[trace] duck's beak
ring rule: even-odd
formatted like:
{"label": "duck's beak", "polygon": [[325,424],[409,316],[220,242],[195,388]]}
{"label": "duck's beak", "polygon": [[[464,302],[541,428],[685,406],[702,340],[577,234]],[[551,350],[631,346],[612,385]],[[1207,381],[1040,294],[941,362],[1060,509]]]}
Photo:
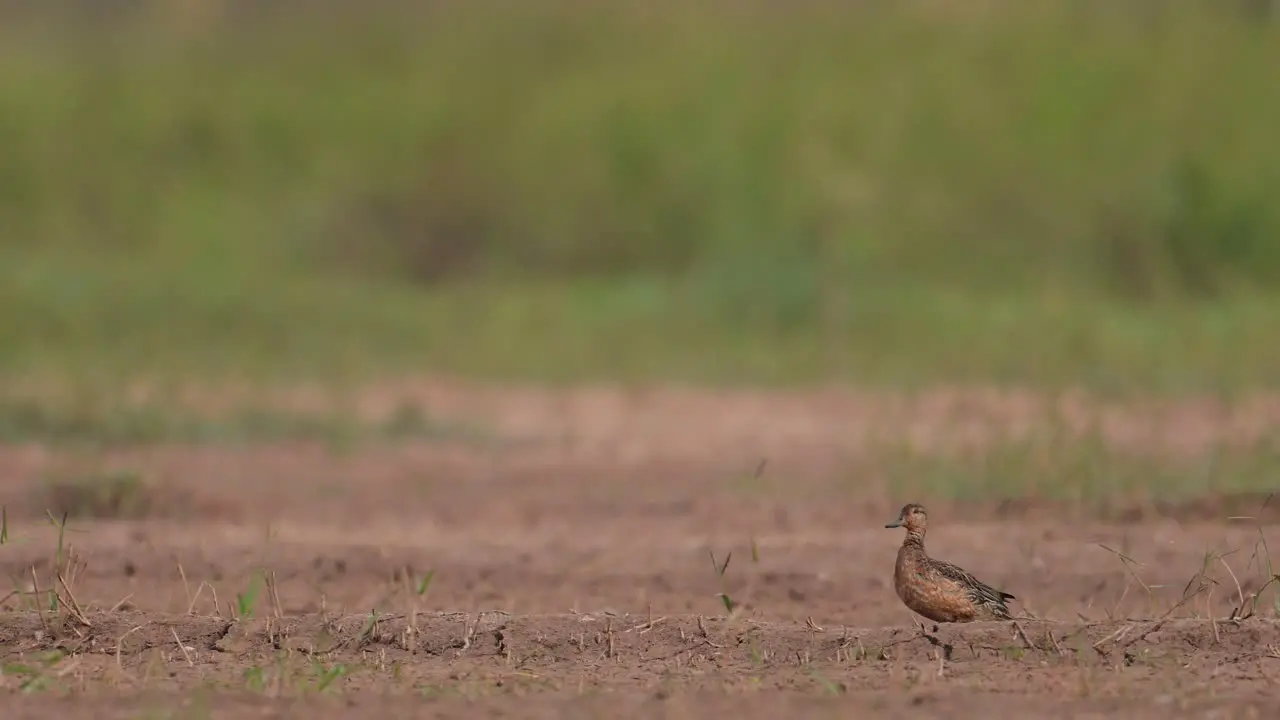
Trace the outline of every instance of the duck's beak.
{"label": "duck's beak", "polygon": [[889,529],[894,528],[898,528],[902,527],[902,521],[900,517],[899,519],[895,521],[885,525],[885,528]]}

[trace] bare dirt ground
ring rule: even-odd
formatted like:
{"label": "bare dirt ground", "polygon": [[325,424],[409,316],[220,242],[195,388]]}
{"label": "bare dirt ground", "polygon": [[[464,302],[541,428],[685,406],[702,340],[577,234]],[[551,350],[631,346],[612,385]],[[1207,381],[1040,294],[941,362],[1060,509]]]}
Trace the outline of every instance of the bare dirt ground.
{"label": "bare dirt ground", "polygon": [[[1039,398],[975,392],[893,399],[838,392],[782,395],[671,391],[500,391],[433,385],[381,390],[362,399],[358,412],[377,413],[416,396],[438,421],[484,426],[489,435],[335,448],[305,443],[74,449],[29,445],[0,448],[0,503],[7,507],[8,543],[0,548],[0,566],[13,589],[0,612],[0,685],[10,692],[4,717],[332,717],[371,713],[445,717],[694,717],[720,713],[743,717],[813,716],[962,717],[1000,713],[1010,717],[1276,717],[1280,638],[1268,588],[1256,616],[1231,622],[1267,578],[1259,539],[1272,533],[1270,510],[1249,521],[1229,521],[1219,498],[1158,516],[1070,517],[1040,503],[902,498],[881,478],[832,484],[830,474],[857,461],[867,434],[911,436],[925,449],[1016,436],[1041,422],[1094,424],[1119,445],[1192,455],[1216,439],[1265,435],[1280,417],[1270,400],[1228,409],[1207,403],[1105,407],[1074,398],[1050,412]],[[899,532],[882,528],[906,501],[924,501],[931,509],[930,550],[1015,594],[1020,622],[918,629],[890,585]],[[48,479],[87,469],[137,474],[126,498],[75,498]],[[44,510],[75,509],[60,539]],[[768,456],[767,481],[743,482],[758,458]]]}

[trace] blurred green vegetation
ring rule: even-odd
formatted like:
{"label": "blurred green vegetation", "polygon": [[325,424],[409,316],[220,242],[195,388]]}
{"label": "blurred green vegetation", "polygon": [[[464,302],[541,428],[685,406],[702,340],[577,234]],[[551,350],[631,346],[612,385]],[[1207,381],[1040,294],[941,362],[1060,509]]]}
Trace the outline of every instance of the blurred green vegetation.
{"label": "blurred green vegetation", "polygon": [[1270,438],[1250,443],[1217,443],[1192,455],[1164,452],[1135,452],[1096,432],[1073,436],[1050,430],[1022,439],[996,443],[977,452],[920,452],[898,442],[885,442],[869,449],[861,467],[843,478],[845,489],[865,483],[869,472],[880,476],[901,497],[940,497],[979,502],[993,499],[1036,498],[1064,503],[1064,507],[1103,511],[1137,505],[1151,507],[1169,503],[1180,504],[1209,497],[1219,499],[1223,505],[1239,504],[1240,513],[1224,512],[1207,515],[1220,520],[1231,515],[1266,511],[1276,487],[1273,467],[1280,458],[1280,445]]}
{"label": "blurred green vegetation", "polygon": [[0,372],[100,379],[176,375],[274,379],[433,371],[554,381],[603,378],[775,383],[832,378],[886,385],[973,381],[1080,384],[1106,391],[1227,390],[1271,385],[1280,361],[1280,142],[1280,27],[1233,2],[1116,3],[1069,0],[1026,2],[594,2],[270,3],[227,0],[134,3],[92,16],[63,6],[5,11],[0,27]]}

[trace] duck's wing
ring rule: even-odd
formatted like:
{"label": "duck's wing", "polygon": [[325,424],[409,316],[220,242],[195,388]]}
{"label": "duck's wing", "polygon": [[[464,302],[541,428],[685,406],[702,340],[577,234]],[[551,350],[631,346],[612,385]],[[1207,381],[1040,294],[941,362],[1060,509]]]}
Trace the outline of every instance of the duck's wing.
{"label": "duck's wing", "polygon": [[940,575],[963,585],[969,590],[977,601],[1003,606],[1007,600],[1016,599],[1013,595],[996,589],[980,581],[967,571],[951,563],[934,559],[931,559],[931,564]]}

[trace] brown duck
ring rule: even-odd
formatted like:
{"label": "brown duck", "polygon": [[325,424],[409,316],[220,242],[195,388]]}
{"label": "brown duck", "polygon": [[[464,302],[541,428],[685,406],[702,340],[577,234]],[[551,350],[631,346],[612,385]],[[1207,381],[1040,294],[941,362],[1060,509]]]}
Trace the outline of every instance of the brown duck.
{"label": "brown duck", "polygon": [[979,581],[970,573],[955,565],[928,557],[923,543],[927,528],[927,512],[921,504],[911,503],[903,507],[898,520],[885,526],[889,528],[905,527],[906,536],[897,556],[894,577],[895,592],[909,609],[934,622],[969,622],[977,620],[1013,620],[1006,602],[1016,597],[995,589]]}

